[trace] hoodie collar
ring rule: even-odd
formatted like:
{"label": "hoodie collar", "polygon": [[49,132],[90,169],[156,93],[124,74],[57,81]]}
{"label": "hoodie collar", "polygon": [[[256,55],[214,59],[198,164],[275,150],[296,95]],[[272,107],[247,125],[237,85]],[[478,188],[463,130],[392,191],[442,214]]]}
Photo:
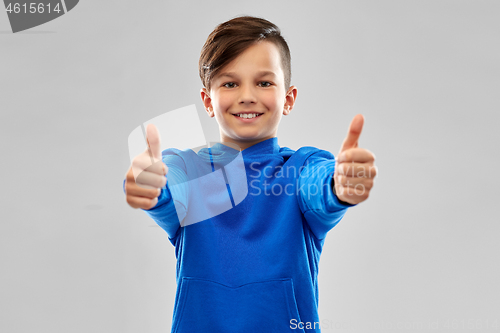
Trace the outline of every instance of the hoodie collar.
{"label": "hoodie collar", "polygon": [[[218,160],[231,159],[235,158],[239,151],[233,148],[218,142],[214,144],[211,148],[205,148],[201,149],[198,153],[201,157],[210,158]],[[253,155],[278,154],[280,149],[277,137],[273,137],[260,142],[241,151],[244,157]]]}

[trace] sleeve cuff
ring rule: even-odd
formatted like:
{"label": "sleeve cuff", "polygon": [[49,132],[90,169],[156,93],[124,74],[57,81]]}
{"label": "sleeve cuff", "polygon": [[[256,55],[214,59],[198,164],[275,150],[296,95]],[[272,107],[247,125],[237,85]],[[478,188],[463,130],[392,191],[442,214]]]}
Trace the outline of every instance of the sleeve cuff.
{"label": "sleeve cuff", "polygon": [[333,203],[332,206],[339,206],[347,208],[352,207],[358,205],[356,204],[351,204],[347,202],[345,202],[339,199],[336,194],[334,185],[335,185],[334,177],[331,177],[331,183],[332,195],[333,193],[331,200],[332,198]]}

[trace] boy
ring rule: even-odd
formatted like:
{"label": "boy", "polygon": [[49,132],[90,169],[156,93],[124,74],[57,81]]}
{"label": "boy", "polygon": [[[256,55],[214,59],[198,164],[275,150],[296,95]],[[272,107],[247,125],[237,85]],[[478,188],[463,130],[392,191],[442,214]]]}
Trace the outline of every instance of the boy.
{"label": "boy", "polygon": [[[124,187],[130,207],[143,209],[165,230],[175,248],[177,261],[177,288],[171,332],[319,332],[317,272],[320,256],[327,232],[341,220],[348,208],[367,199],[376,171],[373,154],[357,145],[363,122],[362,115],[355,116],[336,162],[332,153],[312,147],[304,147],[296,151],[278,145],[276,134],[282,114],[287,116],[293,108],[298,89],[290,84],[290,53],[278,27],[263,19],[245,16],[220,24],[209,36],[202,50],[199,65],[200,76],[204,86],[201,97],[208,116],[216,119],[220,128],[221,143],[209,149],[202,149],[197,153],[168,149],[161,152],[158,132],[154,126],[147,126],[149,148],[135,159],[127,174]],[[206,174],[201,165],[208,163],[212,171],[222,169],[227,161],[224,156],[234,156],[241,149],[249,189],[246,197],[232,208],[198,223],[181,226],[190,209],[199,204],[185,188],[172,186]],[[220,194],[215,190],[214,195],[207,199],[216,205]],[[133,167],[139,167],[143,172],[135,180]],[[150,154],[158,161],[147,168]],[[228,191],[234,194],[234,188],[228,184]]]}

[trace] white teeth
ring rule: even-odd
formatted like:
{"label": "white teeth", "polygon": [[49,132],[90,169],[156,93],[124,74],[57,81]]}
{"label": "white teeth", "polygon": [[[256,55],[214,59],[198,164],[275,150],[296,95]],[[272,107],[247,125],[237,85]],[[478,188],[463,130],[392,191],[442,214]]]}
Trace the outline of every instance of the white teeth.
{"label": "white teeth", "polygon": [[242,118],[254,118],[258,116],[260,114],[238,114],[236,115]]}

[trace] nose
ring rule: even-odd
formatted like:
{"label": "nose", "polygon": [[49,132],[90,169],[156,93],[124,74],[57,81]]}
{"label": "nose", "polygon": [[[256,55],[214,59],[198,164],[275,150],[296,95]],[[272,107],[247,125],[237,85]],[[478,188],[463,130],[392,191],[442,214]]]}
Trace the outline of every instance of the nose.
{"label": "nose", "polygon": [[239,101],[238,99],[239,104],[256,103],[256,97],[254,88],[250,85],[246,84],[242,84],[240,88]]}

